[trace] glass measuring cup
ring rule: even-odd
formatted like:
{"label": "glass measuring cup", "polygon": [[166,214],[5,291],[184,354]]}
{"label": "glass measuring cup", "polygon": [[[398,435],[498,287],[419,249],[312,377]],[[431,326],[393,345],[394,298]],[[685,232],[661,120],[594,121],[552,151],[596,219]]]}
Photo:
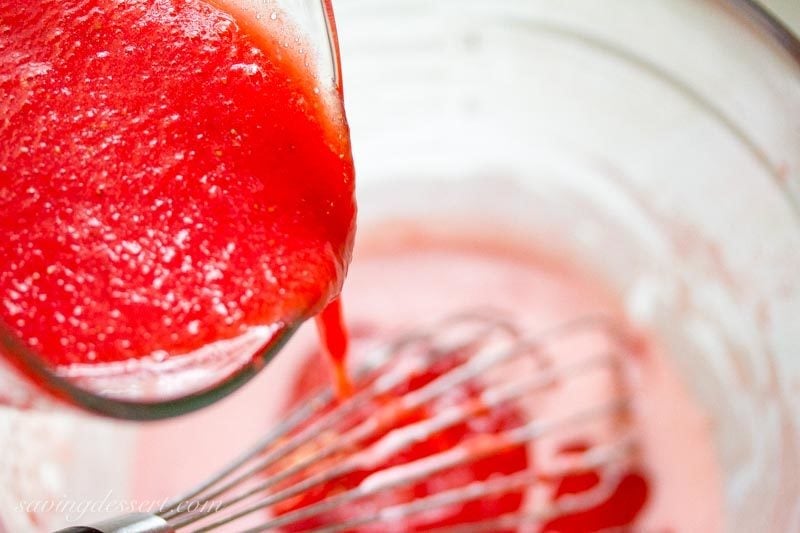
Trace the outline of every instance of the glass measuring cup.
{"label": "glass measuring cup", "polygon": [[[23,247],[15,248],[11,247],[7,249],[11,256],[7,258],[7,266],[13,272],[15,268],[24,268],[25,274],[20,273],[18,280],[15,274],[11,275],[11,283],[8,276],[4,278],[9,286],[4,292],[4,310],[8,310],[3,319],[9,323],[0,325],[0,366],[2,385],[0,389],[0,402],[10,405],[20,407],[39,405],[54,397],[99,413],[126,418],[156,418],[170,416],[191,410],[207,404],[223,396],[236,388],[252,376],[265,364],[270,360],[301,322],[317,312],[320,305],[325,303],[322,299],[334,297],[339,286],[334,282],[330,283],[330,287],[319,287],[319,296],[315,293],[311,294],[311,299],[315,299],[317,303],[309,304],[307,309],[295,309],[286,304],[286,310],[280,310],[277,319],[272,319],[277,314],[273,313],[263,320],[271,324],[251,323],[252,319],[245,319],[249,322],[236,329],[235,319],[229,315],[230,301],[234,297],[224,294],[226,291],[217,291],[223,296],[216,296],[217,306],[223,309],[220,313],[225,317],[226,323],[230,319],[232,325],[227,329],[228,333],[219,336],[223,338],[200,339],[203,343],[198,349],[196,341],[192,346],[169,348],[173,344],[164,339],[170,335],[178,339],[178,333],[168,331],[160,337],[156,330],[161,327],[162,313],[164,316],[163,327],[168,327],[174,323],[173,330],[178,330],[181,326],[178,319],[174,320],[170,308],[177,309],[185,303],[191,306],[194,300],[194,309],[202,311],[202,306],[199,301],[195,301],[196,294],[205,286],[213,283],[212,279],[222,279],[225,275],[223,271],[227,267],[223,264],[216,271],[215,278],[206,277],[205,282],[192,281],[192,291],[180,291],[180,283],[175,291],[166,288],[172,283],[165,278],[179,271],[178,266],[180,266],[180,272],[185,272],[187,258],[192,265],[192,257],[183,256],[183,264],[176,266],[177,260],[160,271],[167,271],[157,279],[151,275],[155,270],[159,268],[157,254],[173,254],[165,257],[175,257],[173,241],[177,247],[181,247],[180,243],[190,239],[190,229],[185,228],[176,234],[177,227],[168,230],[172,235],[164,234],[163,238],[155,236],[157,230],[161,230],[159,223],[166,227],[172,223],[167,219],[176,220],[180,217],[171,210],[159,220],[139,223],[140,220],[149,220],[144,214],[156,211],[164,202],[160,195],[150,206],[145,199],[138,213],[134,213],[132,221],[124,222],[129,225],[124,228],[115,227],[115,223],[101,221],[104,217],[108,220],[120,220],[119,213],[114,203],[119,201],[111,195],[102,196],[102,192],[98,192],[97,201],[95,197],[88,199],[78,196],[77,200],[81,205],[80,209],[74,210],[88,212],[96,207],[98,211],[102,211],[104,216],[99,215],[93,216],[87,223],[86,216],[76,214],[76,221],[59,223],[62,227],[56,231],[72,233],[76,235],[86,233],[87,235],[93,231],[86,228],[102,227],[94,233],[103,235],[91,237],[101,242],[108,241],[113,243],[114,248],[112,251],[112,244],[108,244],[108,252],[99,252],[103,257],[107,255],[110,259],[98,260],[98,267],[100,275],[96,277],[97,281],[92,280],[94,276],[84,275],[80,265],[76,266],[68,261],[73,261],[67,252],[67,264],[61,270],[79,272],[73,279],[54,279],[60,276],[59,259],[66,254],[58,251],[46,255],[48,263],[46,268],[37,266],[35,260],[19,258],[24,256]],[[263,49],[269,48],[275,50],[278,58],[292,56],[291,60],[296,62],[300,65],[292,68],[306,68],[308,72],[293,71],[303,84],[307,76],[321,102],[320,107],[325,110],[317,112],[327,114],[319,121],[335,120],[343,124],[343,117],[341,107],[341,91],[336,48],[335,31],[328,2],[316,1],[258,2],[247,0],[231,0],[219,4],[235,18],[239,25],[256,35],[260,30],[250,28],[263,26],[263,32],[266,40]],[[88,355],[72,358],[70,353],[66,353],[64,359],[67,363],[49,363],[47,348],[44,348],[34,334],[31,339],[22,339],[15,337],[13,330],[20,328],[27,322],[34,322],[33,317],[29,320],[27,316],[23,319],[19,306],[13,302],[23,293],[35,294],[34,289],[40,289],[39,299],[43,302],[48,295],[47,303],[58,299],[60,289],[55,288],[58,282],[65,293],[76,293],[75,301],[69,305],[69,309],[51,309],[43,303],[44,310],[38,312],[38,304],[28,304],[35,308],[36,313],[28,313],[32,316],[37,313],[40,317],[49,314],[53,318],[51,322],[42,322],[45,324],[50,323],[49,329],[58,331],[58,324],[75,321],[74,327],[76,331],[80,325],[81,331],[96,331],[92,334],[88,333],[82,336],[61,333],[61,338],[55,337],[49,341],[53,353],[58,352],[58,340],[65,347],[65,351],[79,353],[81,349]],[[194,220],[184,213],[181,224],[186,225],[191,224],[191,232],[197,230],[197,234],[194,238],[198,241],[209,238],[210,230],[204,229],[218,221],[217,217],[224,219],[227,208],[223,205],[222,209],[215,211],[211,208],[200,209],[196,210],[198,220]],[[100,290],[112,295],[110,299],[114,301],[106,308],[98,303],[98,312],[91,308],[92,298],[83,293],[84,299],[78,302],[78,294],[75,290],[76,285],[106,284],[105,288],[100,286]],[[211,262],[215,264],[219,261],[228,261],[224,258],[234,255],[233,249],[238,252],[243,247],[240,240],[238,248],[235,243],[229,243],[227,252],[222,248],[225,244],[209,246],[209,261],[198,261],[195,255],[194,262],[198,267],[189,267],[199,270],[202,265],[204,273]],[[123,347],[135,345],[130,351],[138,350],[137,345],[139,338],[145,338],[149,336],[162,339],[156,343],[155,347],[147,346],[140,350],[146,353],[123,354],[118,360],[105,362],[103,358],[103,349],[113,353],[115,345],[119,345]],[[144,293],[144,289],[150,286],[151,282],[155,291],[159,292],[162,285],[165,287],[160,296],[161,300],[151,298],[145,307],[137,307],[142,300],[147,301],[147,297],[137,294],[130,296],[124,296],[129,293],[119,289],[115,297],[114,282],[118,282],[117,287],[126,283],[137,284],[133,292],[140,292]],[[242,63],[231,66],[231,73],[224,72],[222,83],[226,83],[225,87],[233,87],[238,91],[246,96],[248,90],[250,77],[258,74],[241,74],[240,77],[246,77],[243,82],[233,85],[228,82],[228,75],[236,76],[235,68],[246,69],[254,65]],[[26,235],[39,235],[35,232],[43,232],[47,236],[47,230],[42,230],[38,227],[30,229],[30,233],[26,233],[27,227],[23,226],[21,230],[16,229],[18,224],[10,217],[5,219],[9,226],[8,231],[16,239],[20,233],[24,242]],[[272,184],[267,196],[257,198],[255,204],[250,211],[262,211],[266,214],[268,206],[261,208],[257,202],[280,202],[275,197],[282,197],[278,187]],[[162,188],[156,183],[156,187],[157,194],[152,192],[154,186],[145,182],[138,184],[139,178],[132,178],[141,191],[142,198],[150,198],[162,194],[170,188]],[[329,254],[331,265],[326,265],[324,272],[343,270],[347,265],[340,265],[337,261],[346,263],[348,252],[344,251],[344,257],[339,258],[334,257],[338,252],[332,249]],[[223,182],[222,187],[214,185],[208,188],[209,202],[217,201],[224,204],[225,200],[224,196],[228,193]],[[75,243],[69,246],[75,253],[79,253],[81,249],[93,250],[97,246],[87,237],[80,240],[76,237]],[[29,248],[37,245],[40,249],[33,250],[33,254],[54,248],[55,243],[41,242],[42,237],[35,237],[39,239],[29,244]],[[219,31],[215,25],[214,36],[221,35],[224,41],[228,26],[232,21],[226,20],[218,21]],[[161,174],[162,168],[155,168],[150,172],[150,164],[141,163],[146,169],[144,173],[148,176],[152,175],[156,182]],[[111,339],[116,327],[120,331],[125,330],[126,322],[131,324],[127,336],[120,334],[116,340],[112,341],[103,342],[106,337]],[[200,320],[189,323],[189,335],[201,334],[199,338],[203,336],[202,327],[198,327]],[[272,252],[270,247],[266,243],[260,249],[266,249],[269,253],[282,258],[281,240],[277,238],[276,252]],[[175,155],[176,161],[183,161],[185,157],[194,157],[191,143],[186,151]],[[55,216],[56,221],[63,215],[62,211],[67,210],[67,219],[72,211],[72,205],[60,205]],[[127,266],[120,267],[125,271],[108,274],[113,268],[108,265],[109,261],[121,264],[127,262]],[[142,312],[153,316],[136,326],[136,314]],[[107,325],[106,329],[101,332],[96,323],[102,324],[104,319],[110,316],[109,321],[118,323]],[[268,120],[279,123],[281,119],[268,114],[277,112],[274,110],[264,110]],[[13,18],[6,19],[11,28],[17,23],[13,17],[15,12],[12,7],[7,15]],[[291,224],[301,224],[298,222],[292,222],[280,227],[278,231],[291,233]],[[13,138],[15,134],[13,121],[3,130]],[[153,247],[142,243],[142,238],[157,244],[155,251],[148,249]],[[233,144],[233,149],[237,147],[235,138],[227,138],[221,141],[223,145],[229,141]],[[88,18],[89,13],[74,13],[75,20],[83,20],[85,14]],[[248,232],[247,239],[257,242],[255,227],[252,235]],[[174,176],[176,183],[183,182],[183,176],[178,170],[178,174]],[[28,220],[23,217],[23,213],[29,213],[21,208],[16,220]],[[93,117],[101,112],[90,109],[85,115]],[[286,216],[295,216],[294,220],[304,215],[302,208],[298,208],[298,214]],[[253,218],[263,223],[269,220],[269,216]],[[140,259],[150,252],[157,259]],[[131,45],[125,48],[125,55],[130,50],[136,50],[136,46]],[[291,298],[292,291],[281,286],[280,290],[288,293]],[[285,270],[287,268],[285,262],[291,259],[282,260],[280,267]],[[44,332],[40,331],[39,338],[47,338],[46,328]],[[126,174],[121,170],[119,181],[124,181]],[[86,180],[94,179],[92,174],[87,170]],[[190,253],[201,254],[204,243],[200,244],[201,251],[194,250]],[[116,234],[122,235],[127,232],[132,236],[116,238]],[[158,121],[158,128],[164,127],[168,131],[169,125],[164,125]],[[130,280],[124,272],[141,272],[142,276],[137,273],[130,274]],[[198,200],[194,198],[192,200],[201,204],[205,201],[204,197]],[[103,302],[105,297],[101,296],[93,302]],[[218,149],[216,153],[220,158],[224,150]],[[131,114],[135,114],[138,108],[136,103]],[[62,306],[66,306],[69,299],[65,297]],[[55,28],[54,32],[64,32],[64,29]],[[48,291],[57,293],[55,300],[52,294],[47,294]],[[336,154],[330,154],[330,160],[336,159]],[[107,175],[106,169],[101,169],[100,174]],[[158,142],[157,140],[150,140],[151,146]],[[97,342],[96,348],[91,344],[96,338]],[[132,153],[131,157],[140,159],[142,158]],[[128,59],[127,55],[114,57],[123,57],[123,61]],[[223,302],[219,299],[226,297],[230,299]],[[95,358],[103,363],[92,363]],[[104,58],[111,52],[102,52]],[[257,302],[252,305],[270,305]],[[212,166],[216,164],[218,168],[223,163],[212,163]],[[48,218],[43,225],[51,224]],[[236,130],[232,128],[231,135],[235,135]],[[248,189],[248,194],[258,194]],[[171,259],[165,259],[165,264],[170,263]],[[41,289],[41,285],[44,285],[50,289]],[[161,350],[159,344],[164,344],[164,350]],[[84,189],[88,189],[90,185],[84,184]],[[213,254],[224,254],[221,258]],[[309,96],[312,88],[307,87]],[[50,205],[49,198],[44,199],[49,201],[44,206]],[[246,48],[244,52],[249,53],[250,48]],[[308,199],[303,197],[300,201],[304,202]],[[59,234],[58,239],[63,239],[63,235]],[[198,139],[202,139],[204,135],[198,135]],[[223,191],[217,194],[214,189]],[[250,293],[259,290],[255,287]],[[325,203],[326,208],[331,211],[330,207]],[[173,356],[170,352],[181,354]],[[275,59],[276,63],[284,59]],[[102,123],[96,127],[102,129]],[[344,158],[344,154],[340,154],[339,158]],[[43,352],[37,354],[37,348]],[[112,196],[108,201],[105,196]],[[154,307],[161,307],[154,312]],[[144,55],[145,59],[153,57]],[[69,16],[64,13],[58,16]],[[97,187],[105,187],[104,183]],[[266,284],[271,280],[268,276]],[[312,201],[309,206],[317,203]],[[206,153],[202,151],[199,157]],[[12,184],[17,182],[12,178]],[[35,187],[29,189],[35,192]],[[203,73],[196,69],[194,72]],[[320,145],[325,141],[319,140]],[[276,210],[273,206],[268,209]],[[244,312],[238,314],[240,315],[245,316]],[[313,174],[313,170],[306,173]],[[207,177],[203,175],[201,181]],[[102,224],[109,224],[107,228]],[[19,257],[12,255],[19,253]],[[277,268],[272,264],[270,268]],[[301,302],[300,307],[306,305]],[[72,345],[68,344],[72,338]],[[241,60],[246,61],[248,56]],[[181,143],[180,139],[174,142]],[[185,152],[191,155],[184,156]],[[77,178],[84,179],[83,175]],[[75,364],[71,361],[80,361]],[[157,96],[164,98],[163,94]],[[143,131],[149,132],[150,128]],[[109,74],[108,79],[113,78]],[[123,281],[122,277],[129,281]],[[73,303],[76,309],[72,309]],[[42,391],[49,393],[44,395]],[[55,150],[60,149],[57,145]],[[148,226],[142,228],[137,226]],[[145,91],[146,87],[140,90]],[[148,113],[152,110],[148,108]],[[275,176],[283,175],[279,173]],[[312,213],[316,217],[316,212]],[[123,215],[122,220],[126,220]],[[229,227],[225,225],[223,229]],[[138,291],[139,287],[143,291]],[[92,348],[87,348],[88,344]],[[285,132],[281,135],[286,136]],[[87,316],[91,318],[82,318]],[[345,137],[344,133],[341,137]],[[71,271],[67,267],[71,267]],[[186,326],[185,322],[182,326]]]}

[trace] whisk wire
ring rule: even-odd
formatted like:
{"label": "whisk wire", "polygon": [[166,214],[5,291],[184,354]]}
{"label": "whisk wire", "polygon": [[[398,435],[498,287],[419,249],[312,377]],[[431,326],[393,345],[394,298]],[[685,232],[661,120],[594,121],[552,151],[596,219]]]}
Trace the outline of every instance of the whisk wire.
{"label": "whisk wire", "polygon": [[[253,447],[223,469],[184,495],[169,502],[159,514],[175,531],[190,528],[196,533],[214,532],[260,512],[269,515],[259,524],[248,523],[247,533],[296,527],[310,520],[316,524],[308,530],[331,533],[393,523],[484,498],[524,493],[532,487],[544,488],[556,478],[592,470],[601,473],[598,485],[578,494],[566,494],[524,510],[446,528],[447,532],[473,532],[534,527],[556,517],[596,506],[615,492],[624,472],[636,456],[636,437],[631,428],[631,397],[622,374],[622,362],[626,353],[625,337],[612,320],[602,315],[579,317],[527,336],[515,322],[482,313],[468,313],[446,319],[427,329],[407,334],[372,351],[356,372],[357,392],[340,403],[327,388],[295,408]],[[420,483],[451,470],[516,449],[526,449],[561,434],[568,435],[600,423],[615,430],[609,441],[556,458],[549,470],[538,464],[517,472],[495,475],[373,510],[363,515],[329,525],[323,517],[339,508]],[[529,418],[503,430],[467,436],[451,447],[397,464],[392,461],[427,440],[497,410],[523,406]],[[599,373],[616,383],[611,399],[598,399],[552,416],[540,416],[538,408],[547,413],[547,400],[555,390]],[[292,508],[293,502],[349,476],[359,481],[354,486]],[[582,344],[578,358],[561,357],[559,345],[582,337],[600,336],[605,342]],[[434,367],[445,369],[418,386],[398,393],[413,377],[424,375]],[[455,403],[437,401],[467,386],[473,391]],[[496,372],[507,367],[526,371]]]}

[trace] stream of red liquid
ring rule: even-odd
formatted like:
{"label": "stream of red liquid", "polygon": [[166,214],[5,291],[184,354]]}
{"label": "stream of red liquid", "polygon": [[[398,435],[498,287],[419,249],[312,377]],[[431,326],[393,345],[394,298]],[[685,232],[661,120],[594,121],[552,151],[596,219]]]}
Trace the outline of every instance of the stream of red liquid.
{"label": "stream of red liquid", "polygon": [[343,317],[341,301],[337,299],[326,307],[316,318],[316,322],[321,343],[321,348],[330,364],[332,372],[332,380],[337,397],[342,401],[353,393],[354,387],[348,371],[348,334]]}

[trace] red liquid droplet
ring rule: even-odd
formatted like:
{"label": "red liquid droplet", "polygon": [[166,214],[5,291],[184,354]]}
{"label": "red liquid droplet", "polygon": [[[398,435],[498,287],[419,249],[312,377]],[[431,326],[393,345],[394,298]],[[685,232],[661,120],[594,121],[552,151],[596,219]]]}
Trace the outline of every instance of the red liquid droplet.
{"label": "red liquid droplet", "polygon": [[[650,493],[649,484],[646,477],[635,468],[622,474],[618,484],[608,498],[588,509],[568,514],[550,521],[542,527],[544,532],[572,533],[613,530],[631,525],[647,503]],[[586,472],[570,474],[558,480],[554,497],[556,502],[565,495],[588,493],[599,486],[603,480],[601,471],[595,470]],[[583,453],[591,447],[584,443],[577,443],[564,449],[562,453]]]}

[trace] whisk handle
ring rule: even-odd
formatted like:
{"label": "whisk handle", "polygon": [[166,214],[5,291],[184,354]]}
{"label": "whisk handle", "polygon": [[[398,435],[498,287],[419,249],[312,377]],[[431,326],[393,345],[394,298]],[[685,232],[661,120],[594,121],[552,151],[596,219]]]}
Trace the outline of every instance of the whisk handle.
{"label": "whisk handle", "polygon": [[148,513],[131,513],[100,522],[90,526],[74,526],[59,530],[54,533],[175,533],[174,529],[162,518],[156,515]]}

